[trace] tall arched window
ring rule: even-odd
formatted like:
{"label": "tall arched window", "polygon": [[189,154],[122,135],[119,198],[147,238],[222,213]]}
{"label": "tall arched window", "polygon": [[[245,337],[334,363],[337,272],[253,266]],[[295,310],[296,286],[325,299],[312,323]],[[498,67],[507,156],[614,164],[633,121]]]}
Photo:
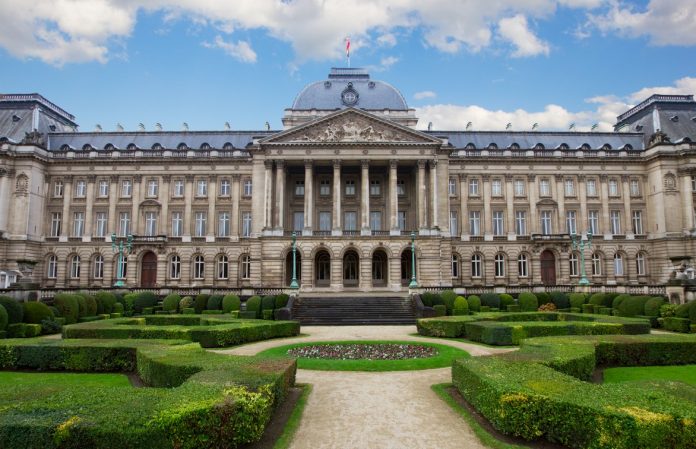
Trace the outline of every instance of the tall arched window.
{"label": "tall arched window", "polygon": [[572,276],[578,276],[579,274],[579,270],[578,257],[577,253],[572,252],[569,256],[569,275]]}
{"label": "tall arched window", "polygon": [[597,253],[593,253],[591,258],[592,262],[592,275],[594,276],[598,276],[602,274],[602,261],[600,255]]}
{"label": "tall arched window", "polygon": [[478,278],[482,277],[482,258],[480,254],[473,254],[471,260],[471,276],[474,278]]}
{"label": "tall arched window", "polygon": [[518,273],[519,277],[528,277],[528,269],[529,267],[528,258],[526,254],[523,253],[518,256]]}
{"label": "tall arched window", "polygon": [[498,277],[504,277],[505,275],[505,258],[503,254],[499,253],[495,256],[494,262],[495,268],[495,276]]}
{"label": "tall arched window", "polygon": [[459,256],[455,254],[452,255],[451,264],[451,269],[452,277],[454,278],[458,278],[460,274],[460,263]]}
{"label": "tall arched window", "polygon": [[169,273],[171,279],[180,279],[181,275],[181,258],[177,255],[173,255],[169,261]]}
{"label": "tall arched window", "polygon": [[99,254],[94,258],[93,263],[93,277],[96,279],[102,279],[104,275],[104,259],[103,255]]}
{"label": "tall arched window", "polygon": [[229,263],[227,255],[220,255],[217,260],[217,279],[228,279],[229,275]]}
{"label": "tall arched window", "polygon": [[247,254],[246,254],[241,257],[240,264],[241,265],[240,274],[241,279],[250,279],[251,277],[251,257]]}
{"label": "tall arched window", "polygon": [[645,257],[644,253],[640,252],[636,254],[636,267],[637,275],[639,276],[643,276],[647,274],[646,271]]}
{"label": "tall arched window", "polygon": [[56,279],[57,277],[57,256],[53,255],[48,256],[47,265],[47,278],[52,279]]}
{"label": "tall arched window", "polygon": [[70,263],[70,278],[76,279],[80,277],[80,255],[76,255],[71,258]]}
{"label": "tall arched window", "polygon": [[193,278],[199,280],[204,279],[205,275],[205,261],[203,255],[198,255],[194,257],[193,272]]}
{"label": "tall arched window", "polygon": [[624,274],[624,264],[623,257],[620,253],[616,252],[614,256],[614,272],[615,276],[623,276]]}

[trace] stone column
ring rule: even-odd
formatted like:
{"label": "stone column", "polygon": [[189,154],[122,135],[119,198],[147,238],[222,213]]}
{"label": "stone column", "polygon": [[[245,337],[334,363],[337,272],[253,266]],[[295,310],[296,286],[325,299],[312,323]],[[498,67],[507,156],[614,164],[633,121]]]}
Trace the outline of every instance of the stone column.
{"label": "stone column", "polygon": [[485,237],[492,236],[492,224],[491,201],[491,197],[490,176],[486,174],[487,175],[482,175],[482,188],[483,192],[484,206],[483,217],[481,217],[482,223],[483,224],[482,228]]}
{"label": "stone column", "polygon": [[[4,168],[0,170],[0,231],[8,231],[8,221],[10,212],[9,208],[10,200],[10,184],[9,172]],[[46,192],[48,198],[53,193],[48,190]]]}
{"label": "stone column", "polygon": [[312,235],[314,207],[313,188],[313,164],[311,160],[305,160],[305,186],[304,209],[304,228],[303,235]]}
{"label": "stone column", "polygon": [[232,202],[231,209],[231,215],[230,219],[231,225],[231,236],[233,240],[238,240],[239,236],[239,212],[240,190],[240,174],[232,174],[231,198]]}
{"label": "stone column", "polygon": [[192,211],[193,189],[194,175],[186,175],[185,180],[184,203],[184,210],[183,237],[186,237],[190,241],[192,226]]}
{"label": "stone column", "polygon": [[579,220],[577,226],[577,233],[580,235],[588,231],[587,210],[587,196],[586,179],[585,175],[578,175],[578,184],[580,203],[580,215]]}
{"label": "stone column", "polygon": [[117,227],[116,206],[119,194],[118,189],[118,175],[110,175],[109,198],[108,225],[107,235],[117,232]]}
{"label": "stone column", "polygon": [[601,190],[602,202],[602,216],[601,231],[604,235],[605,239],[607,238],[611,238],[610,215],[609,208],[608,185],[608,176],[603,173],[600,177]]}
{"label": "stone column", "polygon": [[[162,178],[162,185],[160,191],[160,198],[161,208],[159,220],[159,234],[168,235],[169,231],[169,224],[168,213],[169,199],[170,193],[169,193],[171,177],[170,175],[163,175]],[[158,272],[158,279],[165,279],[164,277],[160,277]]]}
{"label": "stone column", "polygon": [[398,222],[398,206],[397,183],[397,178],[398,162],[395,160],[389,160],[389,205],[390,227],[390,235],[400,235],[400,232]]}
{"label": "stone column", "polygon": [[[463,174],[459,174],[460,188],[460,214],[461,218],[460,222],[461,236],[463,237],[468,234],[469,227],[468,226],[468,198],[467,177]],[[462,271],[460,266],[460,272]]]}
{"label": "stone column", "polygon": [[[528,225],[528,234],[530,235],[538,232],[539,222],[538,224],[537,208],[536,204],[537,200],[537,189],[535,181],[536,175],[532,174],[527,174],[528,184],[528,195],[530,215]],[[531,270],[531,264],[529,269]]]}
{"label": "stone column", "polygon": [[[623,234],[633,234],[632,217],[631,205],[630,188],[629,182],[631,178],[627,175],[621,175],[622,185],[622,191],[624,207],[625,227],[623,230]],[[624,272],[627,273],[629,265],[633,265],[628,260],[624,260]]]}
{"label": "stone column", "polygon": [[273,226],[272,218],[273,219],[273,160],[267,160],[263,162],[265,166],[264,189],[264,230],[271,230]]}
{"label": "stone column", "polygon": [[565,197],[564,183],[564,179],[563,175],[555,175],[556,187],[558,210],[557,233],[562,234],[566,232],[566,226],[565,207],[564,203]]}
{"label": "stone column", "polygon": [[682,175],[682,196],[683,218],[683,224],[686,231],[690,232],[695,227],[694,222],[694,209],[693,194],[691,182],[691,174]]}
{"label": "stone column", "polygon": [[207,236],[211,237],[215,237],[215,231],[217,223],[217,217],[215,213],[216,209],[217,187],[217,175],[210,175],[209,179],[208,202],[208,223]]}
{"label": "stone column", "polygon": [[83,241],[90,241],[93,233],[93,226],[94,222],[93,209],[94,199],[95,195],[94,190],[95,185],[96,177],[95,175],[89,175],[87,178],[88,183],[87,184],[86,200],[85,215],[85,231],[83,235]]}
{"label": "stone column", "polygon": [[[131,198],[132,203],[131,212],[131,234],[136,235],[141,235],[140,228],[139,208],[141,188],[141,183],[144,182],[142,175],[135,175],[133,178],[133,188]],[[131,261],[129,258],[129,264]]]}
{"label": "stone column", "polygon": [[333,212],[332,235],[337,236],[342,235],[341,202],[341,160],[333,160]]}
{"label": "stone column", "polygon": [[276,221],[276,228],[282,233],[284,230],[285,206],[285,191],[286,187],[285,176],[285,168],[284,161],[280,160],[276,160],[276,212],[277,216]]}
{"label": "stone column", "polygon": [[513,176],[509,174],[505,176],[506,213],[507,229],[507,234],[510,235],[516,234],[514,210],[514,199],[513,180]]}
{"label": "stone column", "polygon": [[416,163],[418,164],[417,181],[417,188],[416,192],[417,198],[418,220],[418,229],[421,230],[427,228],[426,215],[426,207],[427,189],[425,177],[425,172],[426,160],[420,160]]}
{"label": "stone column", "polygon": [[437,166],[437,159],[435,159],[430,161],[430,170],[431,192],[432,196],[431,209],[431,218],[432,228],[435,229],[439,228],[438,206],[439,202],[438,193]]}
{"label": "stone column", "polygon": [[361,160],[361,214],[362,218],[361,231],[361,235],[371,235],[369,216],[370,205],[369,190],[369,160]]}

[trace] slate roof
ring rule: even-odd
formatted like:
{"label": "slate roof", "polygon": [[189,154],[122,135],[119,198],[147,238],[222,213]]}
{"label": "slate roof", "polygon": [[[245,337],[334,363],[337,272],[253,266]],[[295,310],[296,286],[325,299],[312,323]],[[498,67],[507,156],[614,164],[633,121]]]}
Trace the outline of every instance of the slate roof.
{"label": "slate roof", "polygon": [[591,149],[601,149],[607,144],[613,149],[624,149],[628,144],[632,150],[643,150],[643,133],[569,132],[526,132],[504,131],[429,131],[426,133],[439,137],[447,137],[451,145],[458,149],[466,149],[469,144],[471,149],[487,149],[491,144],[495,144],[498,149],[508,149],[516,143],[520,149],[533,149],[540,143],[544,149],[557,149],[563,144],[567,145],[567,149],[580,149],[585,144]]}
{"label": "slate roof", "polygon": [[693,95],[653,95],[627,112],[617,117],[617,123],[614,129],[619,129],[623,127],[628,127],[630,131],[643,133],[645,145],[647,145],[651,135],[655,133],[658,128],[663,132],[667,134],[673,143],[688,140],[696,143],[696,103],[693,99]]}
{"label": "slate roof", "polygon": [[40,133],[61,132],[69,132],[77,127],[73,116],[38,94],[14,94],[4,95],[0,94],[0,138],[4,138],[16,143],[24,139],[25,134],[32,131],[36,128]]}

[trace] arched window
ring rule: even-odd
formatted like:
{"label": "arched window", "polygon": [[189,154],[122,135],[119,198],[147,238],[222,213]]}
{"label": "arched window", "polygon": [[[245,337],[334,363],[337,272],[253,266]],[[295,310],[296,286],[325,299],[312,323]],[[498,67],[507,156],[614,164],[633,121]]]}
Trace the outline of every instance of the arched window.
{"label": "arched window", "polygon": [[162,150],[163,148],[163,147],[160,143],[156,143],[152,145],[151,149],[154,150]]}
{"label": "arched window", "polygon": [[600,148],[603,150],[611,150],[612,148],[612,146],[610,144],[606,143]]}
{"label": "arched window", "polygon": [[201,150],[209,150],[211,149],[211,145],[207,143],[202,143],[200,147]]}
{"label": "arched window", "polygon": [[99,254],[93,259],[93,277],[96,279],[102,279],[104,275],[104,259],[103,255]]}
{"label": "arched window", "polygon": [[647,274],[646,270],[645,255],[644,253],[640,252],[636,254],[636,267],[637,275],[639,276],[643,276]]}
{"label": "arched window", "polygon": [[569,256],[569,275],[572,276],[578,276],[579,274],[579,270],[578,257],[577,253],[572,252]]}
{"label": "arched window", "polygon": [[452,255],[451,264],[451,269],[452,277],[454,278],[458,278],[460,274],[460,260],[458,255],[454,254]]}
{"label": "arched window", "polygon": [[251,258],[247,253],[241,257],[240,264],[240,275],[241,279],[245,279],[246,280],[251,278]]}
{"label": "arched window", "polygon": [[505,258],[503,254],[499,253],[495,256],[494,262],[495,270],[495,276],[498,277],[504,277],[505,275]]}
{"label": "arched window", "polygon": [[83,145],[82,150],[85,151],[91,151],[93,149],[92,145],[88,144]]}
{"label": "arched window", "polygon": [[512,143],[509,147],[510,150],[518,150],[520,149],[520,145],[517,143]]}
{"label": "arched window", "polygon": [[593,253],[591,258],[592,262],[592,275],[595,276],[600,276],[602,273],[602,261],[601,256],[597,253]]}
{"label": "arched window", "polygon": [[587,143],[583,143],[580,147],[579,149],[584,150],[582,151],[587,151],[591,149],[591,146]]}
{"label": "arched window", "polygon": [[529,270],[529,266],[528,257],[526,254],[523,253],[518,256],[518,273],[519,277],[528,277]]}
{"label": "arched window", "polygon": [[173,255],[169,261],[169,273],[171,279],[180,279],[181,275],[181,258],[177,255]]}
{"label": "arched window", "polygon": [[533,149],[536,150],[544,150],[545,148],[545,146],[541,143],[537,143],[534,147]]}
{"label": "arched window", "polygon": [[204,279],[205,275],[205,261],[203,255],[198,255],[194,257],[193,272],[193,278],[199,280]]}
{"label": "arched window", "polygon": [[497,144],[493,143],[489,143],[487,147],[487,149],[492,150],[497,150],[498,148]]}
{"label": "arched window", "polygon": [[231,142],[226,142],[223,146],[223,150],[233,150],[234,148],[234,147]]}
{"label": "arched window", "polygon": [[472,150],[476,149],[476,146],[472,143],[468,143],[465,147],[466,150]]}
{"label": "arched window", "polygon": [[217,260],[217,279],[228,279],[229,275],[229,263],[227,255],[220,255]]}
{"label": "arched window", "polygon": [[80,256],[78,255],[74,255],[70,260],[70,278],[74,279],[78,279],[80,276]]}
{"label": "arched window", "polygon": [[68,151],[72,149],[69,145],[65,144],[64,144],[60,146],[60,151]]}
{"label": "arched window", "polygon": [[136,144],[132,143],[131,143],[127,145],[127,150],[134,151],[139,149]]}
{"label": "arched window", "polygon": [[116,148],[113,144],[109,143],[104,146],[104,150],[108,151],[112,151],[117,149]]}
{"label": "arched window", "polygon": [[562,150],[567,150],[569,149],[569,145],[565,143],[561,143],[557,148],[557,149]]}
{"label": "arched window", "polygon": [[56,279],[57,277],[57,256],[54,255],[50,255],[47,260],[47,278],[52,279]]}
{"label": "arched window", "polygon": [[474,254],[471,258],[471,276],[474,278],[478,278],[482,277],[482,258],[480,254]]}
{"label": "arched window", "polygon": [[188,150],[188,146],[184,143],[183,142],[179,144],[178,143],[177,149],[180,150]]}
{"label": "arched window", "polygon": [[624,274],[624,263],[623,256],[619,253],[615,253],[613,260],[614,260],[614,272],[615,276],[623,276]]}

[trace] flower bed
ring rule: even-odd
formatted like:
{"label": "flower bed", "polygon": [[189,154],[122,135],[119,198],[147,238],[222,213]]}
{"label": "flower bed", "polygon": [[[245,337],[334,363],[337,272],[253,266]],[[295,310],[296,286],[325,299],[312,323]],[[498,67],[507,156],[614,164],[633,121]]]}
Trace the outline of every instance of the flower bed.
{"label": "flower bed", "polygon": [[438,350],[434,347],[412,344],[357,344],[321,344],[297,347],[287,351],[287,354],[292,357],[311,358],[346,360],[393,360],[416,359],[432,357],[438,354]]}

